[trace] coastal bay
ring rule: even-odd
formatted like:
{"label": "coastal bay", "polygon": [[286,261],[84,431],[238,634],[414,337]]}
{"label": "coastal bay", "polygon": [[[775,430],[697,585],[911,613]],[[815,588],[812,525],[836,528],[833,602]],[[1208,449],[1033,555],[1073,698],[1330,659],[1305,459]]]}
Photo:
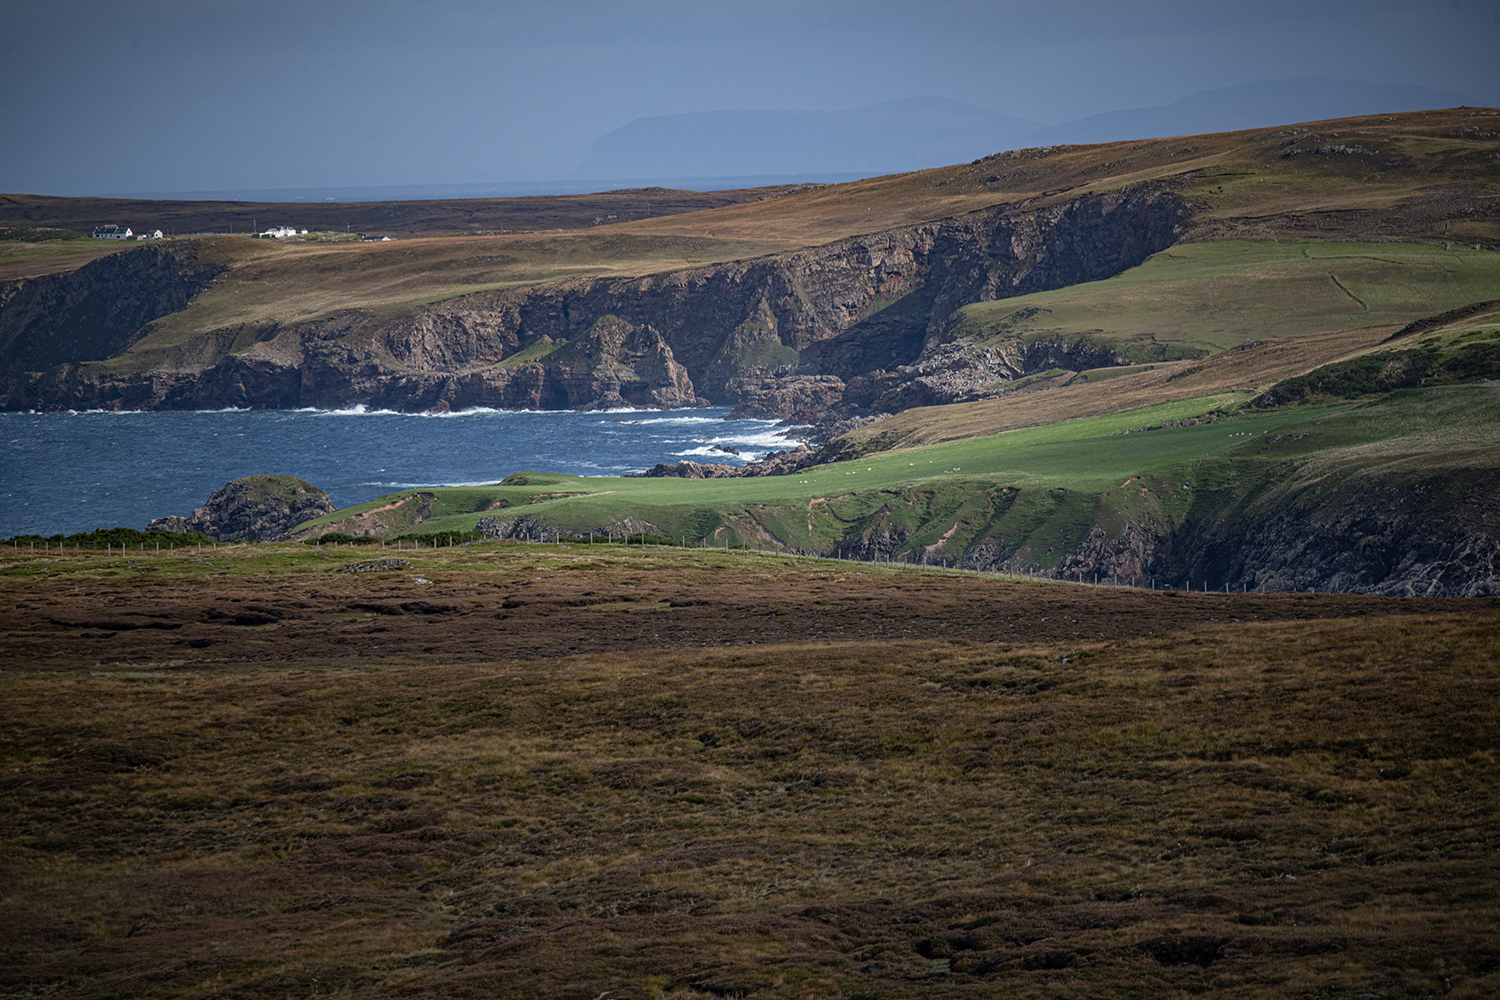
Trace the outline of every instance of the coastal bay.
{"label": "coastal bay", "polygon": [[346,410],[17,413],[0,413],[0,535],[69,533],[116,526],[143,528],[153,517],[189,513],[228,480],[261,472],[297,475],[327,491],[341,508],[403,488],[491,483],[517,471],[538,470],[590,476],[617,476],[684,459],[741,464],[794,445],[771,420],[724,420],[728,408],[605,412],[477,410],[437,415],[401,414],[357,407]]}

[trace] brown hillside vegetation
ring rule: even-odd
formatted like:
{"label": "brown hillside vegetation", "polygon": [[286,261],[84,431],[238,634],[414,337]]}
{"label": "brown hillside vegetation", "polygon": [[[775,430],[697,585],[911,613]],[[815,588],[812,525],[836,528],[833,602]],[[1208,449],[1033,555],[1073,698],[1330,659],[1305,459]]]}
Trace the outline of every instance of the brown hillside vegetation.
{"label": "brown hillside vegetation", "polygon": [[775,239],[815,244],[1006,204],[1029,209],[1148,182],[1171,182],[1196,201],[1200,211],[1190,238],[1374,238],[1500,242],[1500,163],[1493,154],[1500,143],[1500,110],[1463,108],[1332,120],[1292,126],[1161,139],[1015,150],[996,154],[970,163],[794,192],[780,198],[684,216],[623,224],[627,232],[674,234],[710,232],[720,238]]}
{"label": "brown hillside vegetation", "polygon": [[104,240],[76,240],[65,243],[55,243],[39,246],[18,242],[0,242],[0,283],[45,275],[64,273],[75,270],[97,259],[134,247],[139,244]]}
{"label": "brown hillside vegetation", "polygon": [[396,571],[342,573],[371,552],[246,545],[192,557],[8,556],[0,566],[6,724],[0,746],[0,841],[5,879],[0,991],[13,996],[666,997],[905,997],[1494,995],[1500,984],[1499,840],[1497,602],[1143,592],[712,553],[488,545],[414,553]]}

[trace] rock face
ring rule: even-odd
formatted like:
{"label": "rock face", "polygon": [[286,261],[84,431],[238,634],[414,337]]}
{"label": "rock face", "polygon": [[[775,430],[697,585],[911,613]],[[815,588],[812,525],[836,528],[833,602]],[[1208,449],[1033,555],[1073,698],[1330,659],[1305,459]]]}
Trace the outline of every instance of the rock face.
{"label": "rock face", "polygon": [[1184,553],[1183,568],[1215,584],[1274,590],[1318,590],[1408,596],[1500,597],[1500,512],[1494,499],[1500,495],[1500,470],[1488,469],[1412,481],[1368,479],[1358,483],[1308,486],[1272,509],[1241,522],[1202,519],[1184,526],[1171,541],[1172,551]]}
{"label": "rock face", "polygon": [[636,326],[613,315],[605,315],[595,322],[585,334],[548,356],[550,370],[567,405],[563,409],[607,409],[627,406],[676,407],[692,406],[698,402],[686,369],[675,361],[671,348],[650,324]]}
{"label": "rock face", "polygon": [[735,399],[736,406],[730,417],[734,419],[756,418],[765,419],[784,419],[805,422],[817,419],[839,406],[845,397],[846,383],[836,376],[819,376],[799,375],[783,372],[768,378],[747,378],[738,384],[729,383],[725,393]]}
{"label": "rock face", "polygon": [[1314,484],[1270,502],[1217,506],[1223,498],[1210,498],[1175,525],[1147,525],[1128,522],[1113,532],[1093,526],[1052,570],[1038,571],[1028,548],[991,538],[968,547],[954,563],[967,568],[1028,573],[1058,579],[1197,589],[1342,592],[1395,596],[1500,597],[1500,515],[1493,498],[1500,494],[1500,472],[1488,470],[1412,482],[1377,481],[1354,485]]}
{"label": "rock face", "polygon": [[32,397],[46,398],[52,391],[24,373],[42,373],[57,366],[107,359],[139,340],[148,323],[181,309],[226,268],[214,258],[211,247],[193,243],[151,243],[99,259],[74,272],[0,284],[0,408],[22,409]]}
{"label": "rock face", "polygon": [[337,511],[336,507],[325,492],[296,477],[280,475],[257,475],[231,481],[210,496],[204,506],[196,509],[190,517],[172,516],[155,519],[148,525],[147,530],[202,532],[216,541],[277,540],[299,523]]}
{"label": "rock face", "polygon": [[[1009,205],[777,255],[636,278],[588,280],[482,292],[434,304],[414,315],[379,322],[354,311],[296,325],[211,331],[153,370],[122,374],[76,364],[58,365],[41,377],[14,376],[9,407],[147,409],[369,405],[409,411],[474,407],[565,408],[712,403],[771,418],[850,417],[895,407],[907,398],[932,402],[982,395],[1068,345],[1031,345],[1024,350],[977,352],[960,343],[952,315],[960,306],[1110,277],[1174,243],[1190,218],[1189,206],[1165,185],[1144,185],[1037,209]],[[1114,359],[1089,357],[1090,366]]]}

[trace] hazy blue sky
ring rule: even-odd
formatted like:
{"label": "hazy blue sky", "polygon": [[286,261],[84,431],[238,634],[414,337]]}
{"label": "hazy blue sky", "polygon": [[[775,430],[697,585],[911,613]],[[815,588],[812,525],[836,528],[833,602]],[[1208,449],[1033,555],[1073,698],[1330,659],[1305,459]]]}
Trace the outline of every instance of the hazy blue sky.
{"label": "hazy blue sky", "polygon": [[0,87],[6,122],[0,133],[0,190],[66,194],[351,185],[464,183],[568,177],[589,157],[591,140],[638,117],[734,108],[832,110],[921,95],[947,97],[1047,124],[1116,109],[1165,104],[1194,91],[1262,79],[1315,76],[1417,84],[1462,92],[1480,105],[1500,105],[1500,3],[1495,0],[988,0],[739,0],[590,0],[535,2],[338,0],[0,0]]}

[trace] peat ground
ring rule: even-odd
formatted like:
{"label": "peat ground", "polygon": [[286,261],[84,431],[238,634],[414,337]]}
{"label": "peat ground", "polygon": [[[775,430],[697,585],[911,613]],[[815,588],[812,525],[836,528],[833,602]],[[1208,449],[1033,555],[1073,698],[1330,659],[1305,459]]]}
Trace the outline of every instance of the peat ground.
{"label": "peat ground", "polygon": [[[203,556],[0,557],[0,996],[807,997],[987,996],[1478,997],[1500,993],[1500,766],[1500,602],[1295,594],[1170,594],[722,553],[492,544],[415,553],[240,545]],[[342,572],[383,557],[408,560],[393,571]]]}

